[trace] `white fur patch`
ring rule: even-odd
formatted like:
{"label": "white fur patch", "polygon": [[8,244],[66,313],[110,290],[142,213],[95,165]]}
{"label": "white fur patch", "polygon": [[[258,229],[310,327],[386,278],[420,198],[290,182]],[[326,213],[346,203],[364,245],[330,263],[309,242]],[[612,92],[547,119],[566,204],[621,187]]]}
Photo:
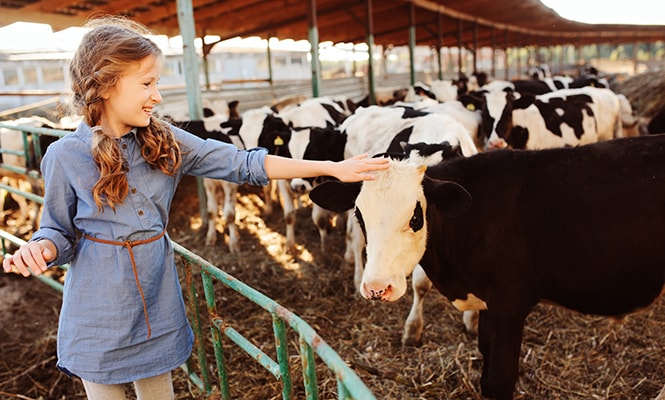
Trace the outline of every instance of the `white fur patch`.
{"label": "white fur patch", "polygon": [[467,299],[463,300],[461,299],[457,299],[451,303],[456,307],[459,311],[475,310],[485,310],[488,308],[486,302],[477,297],[472,293],[467,293]]}

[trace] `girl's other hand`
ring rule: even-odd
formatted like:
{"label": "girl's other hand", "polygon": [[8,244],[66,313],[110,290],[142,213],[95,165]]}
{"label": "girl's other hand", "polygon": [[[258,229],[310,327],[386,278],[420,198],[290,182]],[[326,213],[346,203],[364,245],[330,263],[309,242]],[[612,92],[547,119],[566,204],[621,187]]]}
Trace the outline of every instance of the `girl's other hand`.
{"label": "girl's other hand", "polygon": [[27,278],[31,273],[35,275],[40,275],[47,270],[47,262],[53,260],[55,256],[54,247],[50,241],[42,240],[30,242],[21,246],[13,255],[5,255],[3,262],[3,269],[5,273],[13,272],[17,272]]}

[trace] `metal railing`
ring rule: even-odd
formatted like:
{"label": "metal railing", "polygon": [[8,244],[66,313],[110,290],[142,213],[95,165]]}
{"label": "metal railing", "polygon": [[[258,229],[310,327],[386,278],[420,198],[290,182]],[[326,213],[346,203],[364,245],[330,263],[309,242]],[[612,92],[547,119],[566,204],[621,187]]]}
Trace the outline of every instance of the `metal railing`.
{"label": "metal railing", "polygon": [[[189,310],[189,319],[195,335],[195,352],[187,363],[182,366],[191,381],[207,396],[217,395],[212,387],[217,386],[222,399],[231,399],[228,370],[222,345],[224,336],[250,356],[282,383],[282,399],[292,399],[294,395],[294,385],[289,362],[290,358],[287,337],[287,326],[298,335],[298,340],[304,391],[308,400],[319,399],[315,355],[320,358],[336,379],[338,399],[349,399],[375,400],[375,396],[355,373],[323,338],[309,325],[296,314],[172,240],[175,253],[183,267],[185,284],[183,288]],[[217,310],[217,299],[214,288],[216,282],[234,291],[261,308],[270,315],[275,342],[275,356],[270,356],[241,334]],[[0,123],[0,127],[19,130],[26,134],[62,136],[70,132],[39,128],[16,127]],[[208,358],[207,342],[204,329],[209,326],[217,374],[218,385],[214,385]],[[25,241],[0,229],[0,239],[3,255],[9,251],[9,243],[20,247]],[[0,183],[0,188],[43,204],[43,197],[21,191]],[[196,268],[200,273],[207,317],[203,317],[199,306],[200,290],[194,278]],[[34,277],[61,293],[64,285],[46,274]],[[12,167],[13,172],[39,176],[37,171]],[[26,139],[25,158],[30,157]],[[7,168],[6,164],[0,164],[0,168]],[[58,267],[67,270],[68,265]],[[198,373],[193,365],[198,365]]]}

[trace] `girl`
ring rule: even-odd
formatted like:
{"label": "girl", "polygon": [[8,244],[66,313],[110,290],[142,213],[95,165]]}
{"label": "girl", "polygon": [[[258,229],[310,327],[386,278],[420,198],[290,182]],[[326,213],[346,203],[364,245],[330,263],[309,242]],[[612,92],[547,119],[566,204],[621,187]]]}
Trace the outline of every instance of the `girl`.
{"label": "girl", "polygon": [[28,242],[3,260],[4,272],[15,270],[25,276],[42,274],[49,266],[71,263],[66,279],[58,332],[58,368],[70,375],[81,377],[89,399],[125,399],[124,383],[133,382],[139,399],[174,399],[170,372],[189,358],[194,337],[187,319],[175,265],[173,250],[165,231],[172,199],[179,181],[187,174],[265,186],[269,180],[330,175],[345,181],[373,180],[369,171],[388,168],[386,159],[369,159],[362,155],[338,163],[296,160],[269,155],[261,148],[244,151],[217,141],[205,141],[152,116],[154,108],[162,99],[157,87],[162,61],[161,49],[143,35],[150,34],[143,26],[125,19],[108,17],[92,21],[70,65],[74,111],[85,118],[75,132],[57,141],[48,148],[42,163],[46,191],[41,225]]}

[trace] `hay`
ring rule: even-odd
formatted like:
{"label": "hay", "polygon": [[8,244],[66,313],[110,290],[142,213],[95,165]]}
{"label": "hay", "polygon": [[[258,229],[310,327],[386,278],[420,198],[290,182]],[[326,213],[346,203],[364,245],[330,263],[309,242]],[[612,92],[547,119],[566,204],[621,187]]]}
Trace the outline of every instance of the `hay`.
{"label": "hay", "polygon": [[618,93],[624,94],[631,103],[637,115],[648,120],[665,109],[665,71],[654,71],[650,72],[645,72],[631,77],[615,85],[612,89]]}

